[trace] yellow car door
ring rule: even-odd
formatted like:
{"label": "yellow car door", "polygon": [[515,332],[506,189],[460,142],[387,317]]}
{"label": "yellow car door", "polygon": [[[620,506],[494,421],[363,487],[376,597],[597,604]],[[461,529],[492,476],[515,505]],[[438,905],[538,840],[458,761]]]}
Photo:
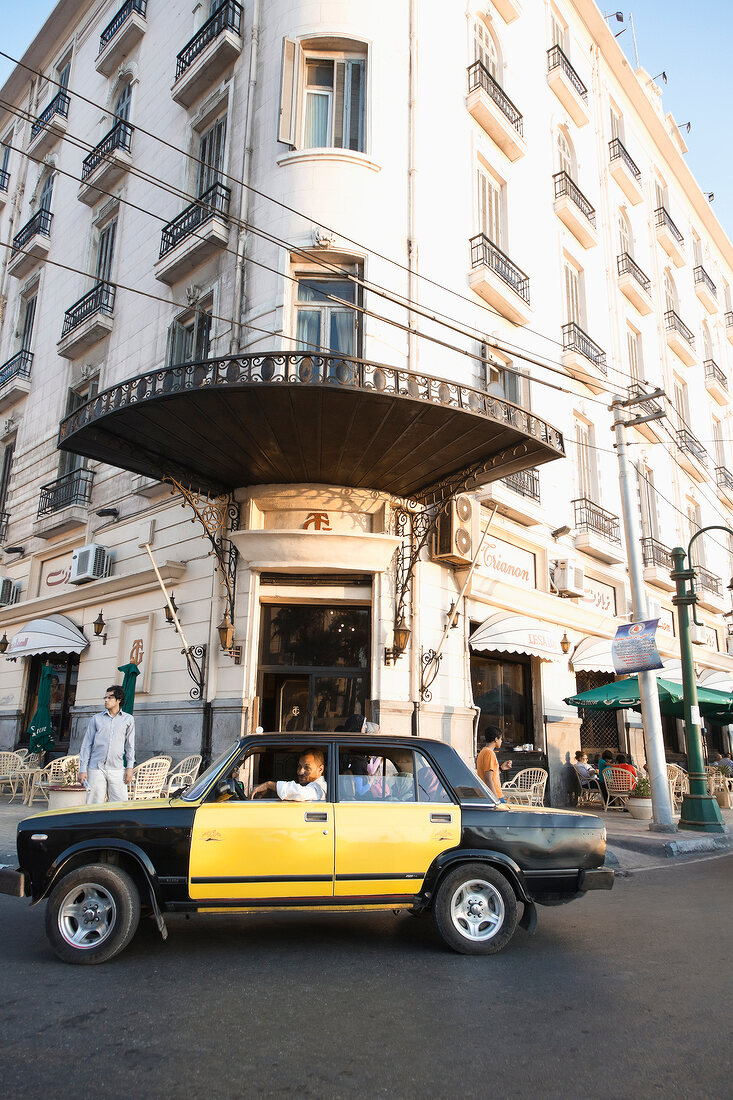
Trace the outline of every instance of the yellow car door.
{"label": "yellow car door", "polygon": [[193,829],[189,870],[189,893],[193,900],[242,902],[267,899],[280,902],[296,899],[329,898],[333,896],[334,850],[334,805],[326,802],[289,802],[277,800],[233,801],[202,804],[196,812]]}

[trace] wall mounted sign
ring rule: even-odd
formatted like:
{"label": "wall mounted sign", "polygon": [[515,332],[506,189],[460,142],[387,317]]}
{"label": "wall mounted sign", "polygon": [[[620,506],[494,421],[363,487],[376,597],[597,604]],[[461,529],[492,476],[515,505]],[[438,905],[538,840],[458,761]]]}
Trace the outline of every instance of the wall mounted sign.
{"label": "wall mounted sign", "polygon": [[589,577],[585,577],[584,593],[581,603],[605,614],[617,615],[616,587]]}
{"label": "wall mounted sign", "polygon": [[534,554],[495,537],[488,535],[484,543],[475,569],[480,575],[525,588],[536,589],[536,559]]}
{"label": "wall mounted sign", "polygon": [[301,530],[323,532],[372,532],[372,514],[357,512],[344,512],[335,510],[293,510],[273,510],[265,511],[263,516],[264,528],[270,530]]}

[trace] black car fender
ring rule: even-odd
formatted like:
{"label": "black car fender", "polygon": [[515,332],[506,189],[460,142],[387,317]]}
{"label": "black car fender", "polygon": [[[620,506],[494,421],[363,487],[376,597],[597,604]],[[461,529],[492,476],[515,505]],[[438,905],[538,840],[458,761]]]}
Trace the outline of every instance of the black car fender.
{"label": "black car fender", "polygon": [[46,872],[46,881],[41,892],[33,898],[33,905],[47,898],[59,880],[67,873],[90,862],[104,862],[104,859],[90,860],[84,857],[96,852],[102,857],[114,852],[123,857],[122,866],[132,864],[135,879],[146,884],[150,897],[150,902],[157,917],[160,911],[160,891],[157,873],[153,864],[148,855],[134,843],[118,838],[108,838],[100,837],[79,842],[70,846],[57,856]]}
{"label": "black car fender", "polygon": [[416,899],[414,908],[418,911],[429,907],[441,882],[448,872],[462,864],[479,862],[492,866],[501,871],[509,881],[518,899],[527,905],[533,904],[525,887],[523,874],[518,864],[505,854],[488,849],[458,848],[440,853],[433,861],[428,869],[421,889]]}

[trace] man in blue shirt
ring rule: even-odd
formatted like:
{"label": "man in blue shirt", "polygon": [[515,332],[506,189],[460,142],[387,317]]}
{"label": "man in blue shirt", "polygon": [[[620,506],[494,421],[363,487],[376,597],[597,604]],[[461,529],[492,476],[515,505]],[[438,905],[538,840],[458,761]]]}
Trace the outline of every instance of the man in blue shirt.
{"label": "man in blue shirt", "polygon": [[80,749],[79,780],[88,783],[86,804],[128,800],[127,784],[132,778],[134,758],[135,725],[133,716],[120,709],[125,696],[120,686],[113,685],[107,689],[104,699],[105,710],[93,716],[89,723]]}

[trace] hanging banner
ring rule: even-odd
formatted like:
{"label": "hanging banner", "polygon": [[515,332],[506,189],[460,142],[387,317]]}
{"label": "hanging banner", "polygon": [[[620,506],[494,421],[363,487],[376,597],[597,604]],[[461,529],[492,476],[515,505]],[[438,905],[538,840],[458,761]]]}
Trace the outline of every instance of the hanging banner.
{"label": "hanging banner", "polygon": [[616,674],[626,674],[662,668],[663,664],[656,646],[655,634],[659,619],[636,622],[620,626],[612,643],[612,658]]}

